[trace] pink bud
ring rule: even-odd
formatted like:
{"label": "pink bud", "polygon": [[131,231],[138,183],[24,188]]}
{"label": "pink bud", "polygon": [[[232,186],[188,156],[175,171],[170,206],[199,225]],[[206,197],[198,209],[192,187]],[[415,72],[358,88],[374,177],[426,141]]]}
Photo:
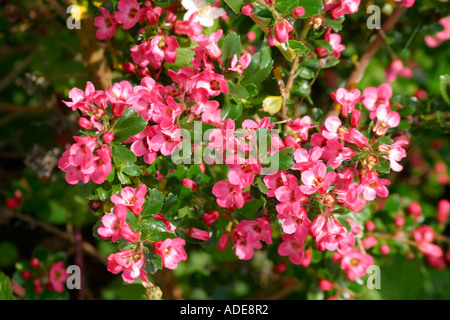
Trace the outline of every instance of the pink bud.
{"label": "pink bud", "polygon": [[251,31],[247,33],[247,40],[251,43],[255,40],[256,36],[255,32]]}
{"label": "pink bud", "polygon": [[415,230],[414,231],[413,233],[414,239],[417,242],[425,242],[430,243],[434,241],[434,232],[432,228],[426,225],[422,225],[422,226]]}
{"label": "pink bud", "polygon": [[188,178],[184,178],[181,183],[183,185],[193,190],[194,191],[196,191],[197,190],[197,186],[192,180]]}
{"label": "pink bud", "polygon": [[274,31],[276,40],[281,43],[283,43],[287,42],[289,35],[288,36],[288,31],[285,24],[282,22],[278,22],[275,27]]}
{"label": "pink bud", "polygon": [[373,231],[375,228],[375,223],[372,221],[367,221],[365,225],[365,228],[369,231]]}
{"label": "pink bud", "polygon": [[216,221],[219,217],[219,213],[217,211],[213,210],[210,211],[206,213],[202,216],[202,220],[205,224],[206,226],[210,227],[212,223]]}
{"label": "pink bud", "polygon": [[377,244],[378,240],[375,237],[371,236],[362,240],[363,245],[365,249],[369,249],[373,247]]}
{"label": "pink bud", "polygon": [[434,244],[430,243],[422,242],[423,243],[419,243],[417,248],[418,248],[419,251],[424,254],[427,255],[438,258],[443,256],[443,252],[441,248],[438,246]]}
{"label": "pink bud", "polygon": [[402,217],[396,217],[394,221],[395,224],[397,228],[402,228],[404,226],[405,222],[404,218]]}
{"label": "pink bud", "polygon": [[253,12],[254,8],[255,7],[251,4],[247,4],[243,6],[242,5],[241,11],[243,15],[248,16]]}
{"label": "pink bud", "polygon": [[191,237],[199,240],[206,241],[208,240],[210,236],[208,231],[202,230],[195,228],[194,229],[193,227],[189,229],[188,234]]}
{"label": "pink bud", "polygon": [[351,126],[355,128],[359,127],[360,123],[361,113],[361,111],[357,109],[354,109],[351,114]]}
{"label": "pink bud", "polygon": [[385,255],[389,253],[390,252],[390,248],[389,245],[385,244],[383,244],[380,248],[380,252]]}
{"label": "pink bud", "polygon": [[269,32],[268,36],[267,34],[267,44],[270,46],[275,46],[277,41],[277,40],[272,32]]}
{"label": "pink bud", "polygon": [[292,14],[294,18],[302,17],[305,13],[305,9],[303,7],[299,6],[297,7],[296,7],[292,10]]}
{"label": "pink bud", "polygon": [[83,117],[82,117],[80,118],[79,118],[78,122],[79,126],[83,128],[84,129],[88,130],[92,128],[92,123],[87,119]]}
{"label": "pink bud", "polygon": [[124,64],[123,62],[122,68],[124,71],[132,74],[136,73],[135,65],[133,63],[129,62],[125,62]]}
{"label": "pink bud", "polygon": [[111,131],[107,132],[107,133],[103,135],[103,141],[106,143],[110,143],[114,138],[114,132],[112,131]]}
{"label": "pink bud", "polygon": [[334,289],[334,283],[328,280],[320,280],[318,284],[319,289],[323,291],[329,291],[333,289]]}
{"label": "pink bud", "polygon": [[420,217],[422,211],[421,208],[420,204],[416,202],[411,202],[407,209],[408,214],[409,214],[415,217],[415,221],[416,220]]}
{"label": "pink bud", "polygon": [[342,259],[342,255],[340,253],[336,252],[334,252],[332,256],[332,261],[337,262],[338,262]]}
{"label": "pink bud", "polygon": [[287,267],[287,263],[284,261],[279,262],[274,268],[273,271],[276,273],[280,274],[286,271]]}
{"label": "pink bud", "polygon": [[302,266],[304,267],[308,267],[310,264],[312,260],[312,255],[311,251],[306,251],[302,262],[301,263]]}
{"label": "pink bud", "polygon": [[222,251],[226,249],[230,240],[231,236],[230,233],[226,232],[224,233],[223,233],[219,241],[218,245],[218,249]]}
{"label": "pink bud", "polygon": [[443,199],[439,201],[437,207],[437,213],[436,217],[437,221],[441,223],[445,223],[448,219],[450,211],[450,201],[446,199]]}

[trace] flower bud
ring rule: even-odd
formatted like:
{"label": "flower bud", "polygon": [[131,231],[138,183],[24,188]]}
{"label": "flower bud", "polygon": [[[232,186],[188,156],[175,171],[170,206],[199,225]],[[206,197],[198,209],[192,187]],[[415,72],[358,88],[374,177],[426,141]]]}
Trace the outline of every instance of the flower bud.
{"label": "flower bud", "polygon": [[107,132],[107,133],[103,135],[103,141],[106,143],[110,143],[114,138],[114,132],[112,131],[111,131]]}
{"label": "flower bud", "polygon": [[289,35],[288,36],[288,31],[285,24],[282,22],[278,22],[275,27],[274,31],[276,40],[281,43],[283,43],[287,42]]}
{"label": "flower bud", "polygon": [[323,291],[329,291],[333,289],[334,289],[334,285],[331,281],[323,279],[324,280],[320,280],[318,284],[319,289]]}
{"label": "flower bud", "polygon": [[420,204],[416,202],[411,202],[407,209],[408,214],[414,216],[415,220],[416,220],[420,217],[422,210]]}
{"label": "flower bud", "polygon": [[397,228],[402,228],[404,226],[405,222],[404,218],[402,217],[396,217],[394,221],[395,224]]}
{"label": "flower bud", "polygon": [[181,184],[193,190],[194,191],[198,190],[197,189],[197,186],[192,180],[188,178],[184,178],[184,180],[183,178]]}
{"label": "flower bud", "polygon": [[439,201],[437,207],[437,213],[436,217],[437,221],[441,223],[445,223],[448,219],[450,211],[450,201],[446,199],[443,199]]}
{"label": "flower bud", "polygon": [[434,244],[430,243],[422,242],[423,243],[419,243],[417,249],[422,253],[433,257],[438,258],[443,256],[443,252],[441,248],[438,246]]}
{"label": "flower bud", "polygon": [[206,226],[210,227],[212,223],[216,221],[219,217],[219,213],[217,211],[213,210],[210,211],[206,213],[202,216],[202,220],[205,224]]}
{"label": "flower bud", "polygon": [[390,248],[389,245],[385,244],[383,244],[382,246],[381,244],[380,250],[381,254],[384,254],[385,255],[389,253],[390,252]]}
{"label": "flower bud", "polygon": [[87,119],[83,117],[80,117],[78,121],[79,126],[84,129],[88,130],[92,128],[92,123]]}
{"label": "flower bud", "polygon": [[122,68],[124,71],[132,74],[136,73],[135,65],[133,63],[129,62],[125,62],[124,64],[123,62]]}
{"label": "flower bud", "polygon": [[255,7],[251,4],[247,4],[243,6],[242,5],[241,12],[242,14],[246,16],[248,16],[253,12],[254,8]]}
{"label": "flower bud", "polygon": [[230,240],[231,236],[230,233],[226,232],[224,233],[223,233],[219,241],[218,245],[218,249],[222,251],[226,249]]}
{"label": "flower bud", "polygon": [[368,231],[372,231],[375,230],[375,223],[372,221],[367,221],[365,225],[365,227]]}
{"label": "flower bud", "polygon": [[303,7],[299,6],[295,7],[292,11],[292,14],[294,18],[298,18],[303,16],[305,13],[305,9]]}
{"label": "flower bud", "polygon": [[375,237],[371,236],[362,240],[363,245],[365,249],[369,249],[373,247],[377,244],[378,240]]}
{"label": "flower bud", "polygon": [[189,229],[188,234],[191,237],[199,240],[206,241],[208,240],[210,236],[208,231],[202,230],[195,228],[194,229],[193,227]]}

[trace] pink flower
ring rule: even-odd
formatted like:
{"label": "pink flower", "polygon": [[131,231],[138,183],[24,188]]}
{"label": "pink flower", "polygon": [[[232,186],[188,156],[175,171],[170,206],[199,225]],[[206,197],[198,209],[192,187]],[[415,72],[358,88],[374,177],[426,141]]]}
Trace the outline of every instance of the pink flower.
{"label": "pink flower", "polygon": [[144,11],[140,9],[140,4],[135,0],[119,0],[117,5],[118,11],[115,12],[114,16],[118,23],[123,24],[123,29],[127,30],[135,26]]}
{"label": "pink flower", "polygon": [[360,2],[360,0],[341,0],[338,4],[338,5],[332,8],[331,13],[334,20],[342,15],[349,14],[353,14],[357,12],[359,8]]}
{"label": "pink flower", "polygon": [[443,41],[450,40],[450,17],[445,17],[447,18],[442,18],[438,21],[442,26],[444,29],[436,34],[434,37],[429,35],[425,36],[424,40],[429,47],[434,48],[440,46]]}
{"label": "pink flower", "polygon": [[316,163],[320,161],[321,160],[319,160],[322,154],[322,148],[318,147],[314,147],[308,150],[301,148],[297,149],[294,153],[294,159],[296,163],[292,169],[293,170],[299,170],[303,172],[304,171],[312,169]]}
{"label": "pink flower", "polygon": [[112,169],[111,158],[111,151],[107,145],[103,145],[97,149],[96,154],[96,160],[94,166],[94,170],[90,176],[91,180],[95,183],[100,184],[104,182],[110,173]]}
{"label": "pink flower", "polygon": [[251,56],[249,53],[245,53],[238,60],[237,55],[238,54],[234,54],[231,61],[231,67],[227,69],[238,73],[243,74],[243,70],[247,68],[249,65],[251,61]]}
{"label": "pink flower", "polygon": [[277,199],[280,203],[276,205],[276,211],[285,218],[289,216],[299,216],[303,211],[302,205],[305,204],[308,198],[301,190],[301,188],[298,184],[297,178],[294,175],[290,174],[286,176],[286,181],[284,185],[276,189],[274,193]]}
{"label": "pink flower", "polygon": [[57,292],[61,293],[64,289],[64,285],[69,275],[64,265],[63,261],[57,261],[50,266],[48,277],[53,289]]}
{"label": "pink flower", "polygon": [[403,166],[398,163],[400,161],[407,156],[406,152],[403,148],[403,146],[408,144],[409,142],[405,140],[396,140],[392,145],[380,144],[377,150],[379,152],[388,160],[390,161],[390,168],[394,171],[398,172],[402,171],[403,167]]}
{"label": "pink flower", "polygon": [[305,255],[304,246],[305,246],[304,242],[298,241],[293,235],[281,234],[282,242],[279,246],[277,251],[280,256],[289,256],[289,260],[295,265],[299,265],[304,261]]}
{"label": "pink flower", "polygon": [[274,30],[274,35],[276,40],[281,43],[286,43],[289,38],[289,33],[288,28],[287,28],[285,23],[283,22],[279,22],[275,25]]}
{"label": "pink flower", "polygon": [[389,66],[385,71],[386,73],[386,77],[385,81],[388,82],[392,82],[396,80],[398,76],[400,76],[406,78],[410,78],[414,75],[411,69],[404,66],[402,61],[399,59],[395,59]]}
{"label": "pink flower", "polygon": [[307,171],[302,172],[301,179],[304,184],[300,186],[300,190],[305,194],[310,195],[316,192],[321,193],[325,193],[328,187],[333,184],[336,178],[336,172],[332,171],[328,173],[325,164],[321,163],[317,163],[313,168]]}
{"label": "pink flower", "polygon": [[232,208],[235,206],[238,208],[242,208],[245,202],[244,197],[242,193],[242,188],[238,185],[233,185],[228,181],[224,180],[218,182],[214,185],[212,189],[212,193],[217,197],[217,202],[221,207],[226,208]]}
{"label": "pink flower", "polygon": [[212,60],[216,60],[221,57],[222,53],[220,48],[218,47],[217,43],[223,35],[223,31],[224,30],[220,29],[213,33],[208,36],[201,34],[191,37],[199,46],[194,49],[196,53],[199,51],[205,51]]}
{"label": "pink flower", "polygon": [[381,136],[385,135],[388,129],[391,128],[397,127],[399,125],[401,118],[398,112],[394,111],[390,111],[389,113],[385,107],[379,107],[377,110],[377,121],[374,127],[373,126],[373,131],[377,136]]}
{"label": "pink flower", "polygon": [[341,114],[344,118],[348,118],[348,113],[353,111],[355,107],[355,106],[361,99],[361,91],[358,89],[354,89],[350,91],[348,91],[344,88],[340,88],[335,92],[337,93],[333,92],[331,94],[332,99],[337,103],[341,104]]}
{"label": "pink flower", "polygon": [[139,215],[142,211],[142,207],[145,201],[145,196],[147,192],[147,187],[145,184],[141,184],[135,189],[128,186],[121,190],[120,195],[114,194],[111,197],[111,202],[117,205],[121,204],[131,211],[136,215]]}
{"label": "pink flower", "polygon": [[241,260],[249,260],[253,258],[255,248],[256,249],[261,249],[263,244],[259,241],[255,241],[251,242],[245,235],[243,236],[238,233],[239,232],[234,232],[232,236],[233,242],[234,243],[233,248],[235,251],[236,256]]}
{"label": "pink flower", "polygon": [[347,253],[342,257],[340,265],[341,269],[345,271],[347,277],[350,281],[354,281],[358,278],[365,276],[367,271],[367,268],[374,264],[374,261],[372,256],[368,254],[363,253],[358,250],[354,250]]}
{"label": "pink flower", "polygon": [[366,250],[371,248],[375,246],[378,242],[377,238],[373,237],[374,236],[370,236],[368,237],[363,239],[362,242],[363,246]]}
{"label": "pink flower", "polygon": [[[340,58],[341,54],[342,51],[346,49],[345,45],[341,44],[342,39],[340,35],[336,33],[331,33],[331,28],[329,28],[327,32],[324,36],[325,41],[327,41],[330,45],[332,49],[332,53],[335,57]],[[317,47],[316,51],[320,57],[322,57],[328,55],[328,51],[323,47]]]}
{"label": "pink flower", "polygon": [[94,21],[94,25],[98,28],[96,32],[96,37],[100,40],[104,40],[113,37],[116,31],[118,24],[118,23],[112,14],[109,13],[105,8],[101,7],[99,7],[99,9],[102,15],[95,18]]}
{"label": "pink flower", "polygon": [[160,132],[159,127],[154,126],[150,127],[146,127],[143,131],[126,141],[129,142],[133,141],[129,149],[137,156],[143,156],[144,162],[148,164],[152,164],[156,160],[158,151],[156,147],[154,147],[151,140],[156,134]]}
{"label": "pink flower", "polygon": [[290,128],[295,131],[302,142],[306,142],[308,139],[308,133],[310,129],[314,127],[315,126],[311,126],[312,121],[310,117],[309,116],[305,116],[302,118],[296,118],[292,124],[289,120],[287,123]]}
{"label": "pink flower", "polygon": [[327,160],[327,166],[331,166],[335,169],[341,165],[343,161],[348,160],[353,158],[353,150],[350,148],[344,147],[344,142],[340,143],[338,139],[330,139],[326,141],[326,145],[323,148],[322,158]]}
{"label": "pink flower", "polygon": [[198,12],[195,12],[189,16],[189,17],[190,18],[185,21],[180,20],[176,20],[174,23],[174,32],[177,34],[183,34],[187,35],[191,38],[192,38],[200,34],[202,30],[202,26],[197,22],[193,20],[198,16]]}
{"label": "pink flower", "polygon": [[107,259],[108,261],[107,270],[114,274],[122,272],[122,279],[128,283],[132,283],[136,278],[140,278],[142,281],[147,282],[146,273],[142,268],[145,262],[144,255],[128,250],[122,250],[122,251],[109,255]]}
{"label": "pink flower", "polygon": [[385,107],[389,112],[390,108],[390,100],[393,94],[392,87],[387,83],[382,83],[378,88],[374,87],[370,87],[366,88],[363,92],[363,96],[361,101],[364,105],[369,112],[370,110],[370,119],[374,119],[376,115],[376,112],[379,107]]}
{"label": "pink flower", "polygon": [[231,234],[228,232],[224,232],[226,233],[223,233],[219,240],[218,245],[218,249],[222,251],[226,249],[228,245],[231,238]]}
{"label": "pink flower", "polygon": [[135,103],[139,100],[139,96],[133,94],[133,85],[128,81],[124,80],[114,84],[106,91],[107,97],[111,105],[112,110],[111,111],[114,115],[114,116],[118,117],[122,116],[125,110],[125,107],[129,107]]}
{"label": "pink flower", "polygon": [[334,218],[329,218],[322,214],[319,214],[314,220],[309,231],[314,238],[317,244],[317,250],[322,251],[328,250],[333,251],[337,250],[338,253],[343,254],[347,252],[352,249],[355,243],[355,239],[352,233],[347,232],[345,228],[341,225],[337,223]]}
{"label": "pink flower", "polygon": [[192,96],[195,96],[195,92],[193,92],[199,88],[203,88],[206,89],[210,97],[214,97],[222,93],[227,94],[229,93],[228,83],[224,76],[224,75],[216,73],[211,70],[206,70],[194,76],[191,80],[191,90],[190,92]]}
{"label": "pink flower", "polygon": [[367,146],[369,141],[368,142],[368,138],[364,136],[361,132],[354,128],[352,128],[347,132],[349,133],[344,134],[344,137],[347,142],[350,143],[354,144],[361,148],[363,148]]}
{"label": "pink flower", "polygon": [[415,0],[396,0],[394,1],[399,2],[401,1],[406,8],[409,8],[413,6],[415,2]]}
{"label": "pink flower", "polygon": [[268,244],[272,244],[272,234],[273,232],[270,226],[270,222],[265,218],[257,218],[255,221],[245,220],[240,221],[236,228],[236,233],[240,235],[241,237],[245,237],[247,241],[251,243],[262,240]]}
{"label": "pink flower", "polygon": [[154,246],[154,252],[161,256],[161,260],[164,267],[173,270],[177,268],[179,262],[187,260],[187,256],[186,252],[184,248],[185,244],[186,244],[184,239],[178,238],[170,239],[172,238],[168,238],[163,241],[157,241]]}
{"label": "pink flower", "polygon": [[110,238],[114,242],[122,238],[131,243],[136,243],[140,239],[140,235],[131,229],[130,225],[126,222],[126,218],[128,213],[126,207],[123,205],[116,205],[114,209],[114,213],[110,213],[106,214],[102,217],[102,225],[97,229],[97,233],[99,234],[102,239],[106,240]]}
{"label": "pink flower", "polygon": [[92,98],[96,91],[94,86],[92,82],[87,81],[84,91],[80,89],[75,87],[70,90],[68,95],[72,102],[62,101],[74,111],[78,109],[84,114],[86,114],[86,111],[91,109]]}
{"label": "pink flower", "polygon": [[389,194],[389,192],[385,185],[390,185],[390,181],[386,179],[378,179],[378,173],[374,171],[369,171],[366,175],[361,181],[361,185],[363,189],[363,194],[364,198],[368,201],[373,201],[377,195],[381,197],[387,197]]}

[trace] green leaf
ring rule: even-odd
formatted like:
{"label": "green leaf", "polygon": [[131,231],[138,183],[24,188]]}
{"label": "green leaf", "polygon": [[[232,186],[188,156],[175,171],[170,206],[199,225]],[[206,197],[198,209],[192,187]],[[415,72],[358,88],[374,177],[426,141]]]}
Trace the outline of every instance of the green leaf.
{"label": "green leaf", "polygon": [[140,224],[143,235],[144,238],[151,234],[155,233],[164,232],[166,231],[166,227],[164,223],[164,222],[159,219],[153,218],[145,218],[147,219],[142,219]]}
{"label": "green leaf", "polygon": [[244,1],[242,0],[225,0],[225,3],[237,14],[239,14],[241,10],[242,5],[243,7]]}
{"label": "green leaf", "polygon": [[378,165],[374,166],[374,169],[378,172],[384,174],[389,174],[390,172],[390,162],[384,158],[381,157],[380,159],[379,157],[380,165]]}
{"label": "green leaf", "polygon": [[140,167],[134,164],[133,165],[129,167],[125,167],[123,170],[123,172],[130,176],[138,176],[143,173]]}
{"label": "green leaf", "polygon": [[264,43],[260,51],[252,56],[252,60],[249,66],[245,69],[241,83],[243,85],[252,84],[257,85],[265,80],[268,76],[272,70],[273,60],[271,56],[271,48]]}
{"label": "green leaf", "polygon": [[222,58],[225,66],[229,66],[232,58],[235,53],[239,59],[241,52],[241,45],[240,36],[234,32],[232,33],[227,35],[224,39],[221,46],[222,52]]}
{"label": "green leaf", "polygon": [[143,267],[143,269],[149,273],[149,274],[153,274],[160,269],[164,268],[163,267],[160,256],[154,253],[153,249],[154,248],[150,246],[148,247],[146,246],[147,250],[145,250],[144,255],[145,263]]}
{"label": "green leaf", "polygon": [[146,128],[147,122],[140,116],[138,114],[134,108],[127,107],[123,115],[119,119],[116,124],[114,131],[115,141],[122,142],[126,140],[132,136],[137,134],[141,132]]}
{"label": "green leaf", "polygon": [[116,164],[123,164],[125,168],[126,167],[130,167],[134,165],[134,164],[137,159],[136,155],[129,149],[125,146],[121,145],[113,145],[112,149],[112,153],[113,159]]}
{"label": "green leaf", "polygon": [[275,7],[278,12],[284,15],[289,15],[295,7],[300,6],[305,9],[305,15],[300,18],[302,19],[309,18],[320,13],[323,8],[322,0],[276,0]]}
{"label": "green leaf", "polygon": [[226,107],[222,108],[221,114],[221,118],[224,120],[227,119],[231,119],[236,120],[242,114],[243,110],[243,106],[241,103],[235,104],[229,99],[228,98],[225,102],[225,106]]}
{"label": "green leaf", "polygon": [[166,63],[165,67],[169,69],[171,69],[176,72],[182,67],[185,66],[190,65],[192,59],[195,55],[195,51],[191,50],[191,48],[185,48],[179,47],[181,48],[177,48],[177,54],[175,62],[171,64]]}
{"label": "green leaf", "polygon": [[7,276],[2,272],[0,274],[0,300],[17,300],[18,298],[13,295],[13,292],[11,286],[9,277]]}
{"label": "green leaf", "polygon": [[234,100],[238,101],[242,99],[248,99],[249,95],[248,91],[245,88],[245,87],[239,84],[235,84],[234,82],[230,81],[228,83],[229,90],[229,94],[234,98]]}
{"label": "green leaf", "polygon": [[141,212],[141,216],[143,219],[147,217],[152,216],[160,212],[163,206],[164,200],[162,193],[155,189],[151,189],[149,199],[144,203],[143,207],[143,211]]}
{"label": "green leaf", "polygon": [[347,219],[341,216],[337,216],[337,218],[341,225],[344,226],[347,231],[347,232],[351,233],[351,226],[349,222],[348,223]]}
{"label": "green leaf", "polygon": [[442,96],[448,105],[450,105],[450,98],[448,94],[447,87],[450,83],[450,77],[447,73],[446,75],[441,75],[439,79],[440,79],[439,87],[441,92]]}

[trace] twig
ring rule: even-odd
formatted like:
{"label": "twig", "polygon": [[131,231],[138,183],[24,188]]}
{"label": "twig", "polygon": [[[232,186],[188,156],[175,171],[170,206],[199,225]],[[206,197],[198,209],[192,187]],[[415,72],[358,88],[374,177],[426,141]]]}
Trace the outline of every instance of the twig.
{"label": "twig", "polygon": [[[76,243],[74,237],[62,230],[38,220],[28,215],[12,211],[4,208],[2,212],[4,214],[18,219],[28,223],[32,225],[35,225],[45,230],[46,231],[55,235],[72,243]],[[83,251],[95,258],[105,265],[108,263],[106,257],[99,253],[95,247],[91,244],[82,240],[81,245]]]}

